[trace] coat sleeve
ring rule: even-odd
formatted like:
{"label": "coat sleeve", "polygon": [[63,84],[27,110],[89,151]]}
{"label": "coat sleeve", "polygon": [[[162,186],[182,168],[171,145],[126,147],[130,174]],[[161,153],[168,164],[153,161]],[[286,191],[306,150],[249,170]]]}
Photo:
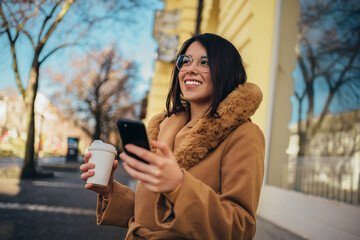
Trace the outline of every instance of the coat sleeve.
{"label": "coat sleeve", "polygon": [[165,228],[178,232],[191,239],[253,239],[255,234],[256,210],[258,205],[263,178],[264,170],[264,154],[265,146],[264,137],[260,129],[254,124],[248,123],[246,127],[239,127],[228,137],[221,161],[221,192],[217,193],[207,185],[194,177],[190,173],[185,171],[184,180],[181,188],[178,193],[176,200],[174,204],[168,201],[164,195],[160,194],[157,200],[155,211],[157,224]]}
{"label": "coat sleeve", "polygon": [[122,227],[126,228],[128,227],[128,223],[130,219],[134,214],[134,199],[135,195],[134,191],[127,187],[115,181],[113,183],[113,192],[111,196],[108,201],[104,201],[100,195],[98,196],[96,213],[97,217],[97,225],[110,225]]}

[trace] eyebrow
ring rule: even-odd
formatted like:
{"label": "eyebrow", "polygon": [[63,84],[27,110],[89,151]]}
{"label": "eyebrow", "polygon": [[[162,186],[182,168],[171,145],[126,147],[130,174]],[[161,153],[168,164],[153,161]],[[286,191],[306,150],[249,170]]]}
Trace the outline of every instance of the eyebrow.
{"label": "eyebrow", "polygon": [[[189,56],[193,58],[193,56],[189,54],[185,54],[183,55]],[[208,58],[208,56],[200,56],[202,57],[198,57],[201,58]],[[196,58],[196,57],[195,56],[195,58]]]}

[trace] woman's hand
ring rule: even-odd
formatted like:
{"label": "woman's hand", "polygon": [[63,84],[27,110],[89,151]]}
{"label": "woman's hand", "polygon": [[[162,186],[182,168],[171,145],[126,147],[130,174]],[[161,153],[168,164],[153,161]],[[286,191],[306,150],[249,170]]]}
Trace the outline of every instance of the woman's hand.
{"label": "woman's hand", "polygon": [[178,164],[172,152],[164,142],[158,141],[151,141],[150,144],[162,152],[163,158],[143,148],[130,144],[126,145],[125,147],[128,151],[149,162],[150,164],[144,163],[128,155],[124,152],[120,154],[120,158],[124,161],[123,165],[128,174],[134,178],[140,181],[143,187],[152,192],[159,193],[166,193],[174,190],[183,182],[183,173]]}
{"label": "woman's hand", "polygon": [[[101,187],[95,186],[91,183],[86,183],[85,188],[93,191],[98,193],[104,197],[106,198],[110,197],[112,193],[113,183],[114,172],[118,165],[118,161],[116,160],[115,159],[113,165],[109,180],[108,186],[104,187]],[[80,177],[86,182],[88,178],[94,175],[94,171],[88,171],[95,167],[95,163],[89,163],[89,160],[91,156],[91,153],[87,153],[84,157],[84,161],[85,163],[80,166],[80,170],[83,172]]]}

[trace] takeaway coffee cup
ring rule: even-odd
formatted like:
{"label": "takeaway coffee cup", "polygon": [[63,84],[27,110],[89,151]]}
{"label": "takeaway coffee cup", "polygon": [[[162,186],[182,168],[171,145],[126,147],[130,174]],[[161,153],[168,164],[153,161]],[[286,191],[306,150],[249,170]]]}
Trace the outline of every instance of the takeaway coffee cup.
{"label": "takeaway coffee cup", "polygon": [[110,144],[105,143],[100,140],[95,140],[88,149],[90,151],[91,155],[89,162],[95,164],[95,168],[91,170],[95,172],[94,176],[88,178],[86,183],[93,183],[94,186],[102,186],[104,187],[108,185],[108,183],[112,168],[115,155],[117,154],[116,148]]}

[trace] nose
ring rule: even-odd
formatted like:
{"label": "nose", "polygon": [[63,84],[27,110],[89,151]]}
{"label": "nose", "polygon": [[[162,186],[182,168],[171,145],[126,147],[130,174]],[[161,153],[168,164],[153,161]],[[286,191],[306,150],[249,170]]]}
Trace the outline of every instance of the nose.
{"label": "nose", "polygon": [[187,73],[198,73],[197,62],[195,61],[193,61],[189,67],[187,69]]}

